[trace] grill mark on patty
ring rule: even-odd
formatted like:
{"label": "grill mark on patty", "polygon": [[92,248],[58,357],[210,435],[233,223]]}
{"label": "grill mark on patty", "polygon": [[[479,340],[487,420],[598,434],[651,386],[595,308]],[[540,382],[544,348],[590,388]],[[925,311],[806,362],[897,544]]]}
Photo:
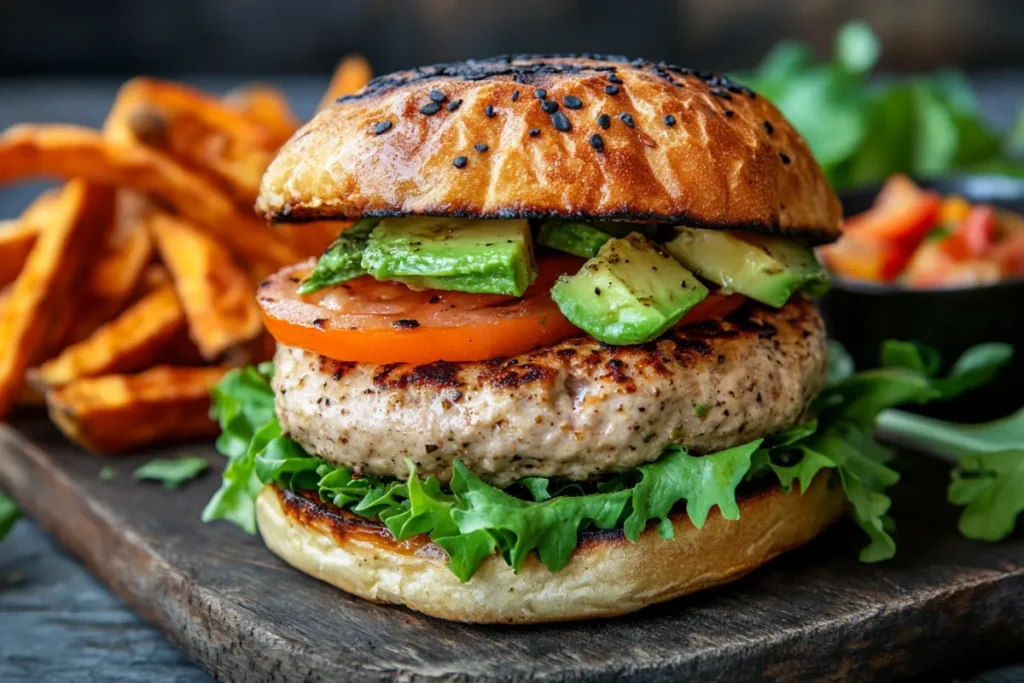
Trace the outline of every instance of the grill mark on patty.
{"label": "grill mark on patty", "polygon": [[349,361],[340,361],[335,359],[319,356],[319,371],[323,374],[329,374],[334,381],[340,381],[347,374],[357,366],[357,363]]}
{"label": "grill mark on patty", "polygon": [[482,384],[498,389],[515,389],[535,381],[549,380],[557,373],[552,368],[531,362],[519,363],[514,359],[507,361],[498,358],[499,363],[488,363],[480,376]]}
{"label": "grill mark on patty", "polygon": [[466,385],[458,376],[460,368],[460,364],[443,361],[437,361],[432,363],[415,366],[399,363],[380,365],[373,376],[372,381],[375,388],[379,390],[391,391],[404,389],[408,386],[441,388],[459,388]]}

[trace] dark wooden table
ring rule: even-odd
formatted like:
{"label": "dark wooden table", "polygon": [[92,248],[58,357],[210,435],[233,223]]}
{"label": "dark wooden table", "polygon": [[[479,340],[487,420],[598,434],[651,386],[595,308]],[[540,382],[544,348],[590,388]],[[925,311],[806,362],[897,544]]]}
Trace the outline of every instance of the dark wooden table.
{"label": "dark wooden table", "polygon": [[[157,631],[144,624],[72,559],[45,537],[30,521],[22,521],[0,548],[0,681],[172,681],[188,683],[210,680],[209,676],[194,666]],[[19,121],[58,121],[100,125],[117,88],[117,81],[4,81],[0,80],[0,129]],[[980,74],[975,80],[979,97],[995,123],[1008,126],[1024,99],[1024,73]],[[300,115],[310,114],[326,79],[291,78],[278,82],[292,98]],[[992,670],[955,678],[969,683],[1024,683],[1024,665],[994,661]],[[13,215],[38,192],[38,186],[28,184],[0,191],[0,218]],[[231,78],[187,79],[218,92],[238,82]],[[1024,661],[1023,651],[1017,661]]]}

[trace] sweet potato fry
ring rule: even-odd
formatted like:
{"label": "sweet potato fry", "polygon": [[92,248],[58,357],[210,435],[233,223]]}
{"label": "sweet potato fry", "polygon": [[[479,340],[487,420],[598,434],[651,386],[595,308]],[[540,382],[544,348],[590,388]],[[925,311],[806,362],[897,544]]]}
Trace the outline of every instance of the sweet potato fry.
{"label": "sweet potato fry", "polygon": [[[48,351],[55,352],[68,345],[80,342],[122,311],[143,288],[139,284],[154,252],[152,240],[141,215],[120,216],[115,223],[114,232],[104,253],[98,257],[84,281],[73,295],[74,305],[68,308],[66,316],[56,325],[52,339],[54,344]],[[120,209],[125,192],[121,191],[117,194],[118,214],[123,213]]]}
{"label": "sweet potato fry", "polygon": [[38,232],[36,226],[20,220],[13,219],[0,221],[0,287],[13,282],[21,271],[35,242]]}
{"label": "sweet potato fry", "polygon": [[48,392],[46,398],[51,419],[72,440],[89,449],[106,453],[120,453],[145,445],[159,442],[180,441],[217,435],[219,426],[209,418],[210,390],[222,377],[227,368],[220,367],[179,368],[159,366],[136,375],[110,375],[80,379]]}
{"label": "sweet potato fry", "polygon": [[0,136],[0,183],[33,176],[79,177],[95,183],[128,187],[154,195],[197,224],[231,249],[267,273],[298,260],[298,256],[284,238],[262,222],[236,206],[234,202],[214,185],[162,154],[140,145],[120,144],[107,140],[97,131],[77,126],[24,124],[10,128]]}
{"label": "sweet potato fry", "polygon": [[287,99],[281,91],[269,85],[260,83],[252,83],[235,88],[225,96],[224,101],[227,105],[261,126],[267,131],[274,146],[279,147],[293,135],[301,123],[291,109]]}
{"label": "sweet potato fry", "polygon": [[228,350],[252,340],[260,334],[262,325],[259,309],[255,301],[253,284],[246,273],[234,263],[226,249],[200,230],[183,220],[160,212],[154,212],[149,218],[148,224],[162,259],[170,271],[188,321],[190,335],[205,358],[212,361]]}
{"label": "sweet potato fry", "polygon": [[372,72],[369,62],[362,56],[354,54],[344,57],[334,71],[330,82],[317,108],[318,111],[330,105],[342,96],[355,93],[367,84],[372,79]]}
{"label": "sweet potato fry", "polygon": [[43,391],[82,378],[107,374],[139,371],[156,363],[162,352],[186,326],[185,316],[172,284],[169,283],[147,294],[112,321],[102,326],[86,339],[65,349],[59,356],[44,363],[37,369],[28,371],[32,385]]}
{"label": "sweet potato fry", "polygon": [[18,218],[0,222],[0,287],[12,283],[23,267],[40,229],[49,219],[49,215],[55,205],[59,190],[51,189],[39,195],[22,213]]}
{"label": "sweet potato fry", "polygon": [[185,85],[146,78],[134,78],[122,86],[104,126],[104,134],[108,139],[121,144],[140,143],[171,156],[178,162],[216,184],[247,210],[255,201],[263,172],[272,160],[278,146],[270,132],[220,100]]}
{"label": "sweet potato fry", "polygon": [[64,187],[51,217],[52,223],[41,230],[39,237],[0,312],[0,420],[4,416],[20,390],[27,367],[40,359],[55,323],[70,304],[71,296],[86,267],[106,241],[113,222],[113,191],[81,180],[72,180]]}

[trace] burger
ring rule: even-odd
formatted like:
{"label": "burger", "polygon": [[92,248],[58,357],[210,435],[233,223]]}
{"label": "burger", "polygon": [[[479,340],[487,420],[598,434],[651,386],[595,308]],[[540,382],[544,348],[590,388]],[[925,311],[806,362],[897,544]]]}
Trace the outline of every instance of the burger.
{"label": "burger", "polygon": [[803,140],[770,102],[724,76],[641,60],[589,55],[507,57],[427,67],[380,77],[321,112],[282,148],[263,178],[256,211],[270,221],[350,221],[322,258],[283,269],[260,284],[257,296],[277,349],[272,365],[232,373],[215,391],[215,412],[225,431],[217,445],[231,458],[205,518],[228,518],[261,535],[270,550],[292,566],[357,596],[467,623],[531,623],[618,615],[734,580],[815,537],[849,510],[874,539],[887,538],[884,503],[865,507],[851,490],[884,486],[883,466],[857,474],[819,419],[828,365],[825,329],[812,298],[827,282],[811,248],[839,237],[841,206]]}

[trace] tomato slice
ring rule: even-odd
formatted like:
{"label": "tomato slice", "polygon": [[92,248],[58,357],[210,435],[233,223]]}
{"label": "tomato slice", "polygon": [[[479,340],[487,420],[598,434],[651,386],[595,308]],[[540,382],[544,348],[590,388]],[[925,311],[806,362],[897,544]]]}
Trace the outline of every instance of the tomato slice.
{"label": "tomato slice", "polygon": [[900,244],[908,255],[936,224],[942,209],[942,199],[937,193],[922,190],[905,176],[897,175],[889,179],[878,196],[872,208],[861,214],[849,218],[844,225],[844,232],[865,239],[872,239]]}
{"label": "tomato slice", "polygon": [[972,207],[957,228],[957,235],[961,237],[970,255],[976,257],[984,257],[991,251],[997,234],[996,213],[993,207],[985,205],[977,205]]}
{"label": "tomato slice", "polygon": [[550,298],[550,289],[558,275],[576,272],[584,261],[575,257],[558,255],[541,258],[539,278],[521,298],[447,291],[415,291],[401,283],[378,281],[367,275],[304,297],[297,294],[296,287],[315,265],[313,260],[280,271],[260,286],[259,299],[266,328],[282,344],[301,347],[338,360],[374,363],[484,360],[499,356],[512,356],[580,334]]}
{"label": "tomato slice", "polygon": [[[304,348],[337,360],[382,364],[396,362],[420,364],[438,361],[474,361],[513,356],[581,334],[562,314],[549,295],[557,276],[578,271],[584,260],[567,255],[541,256],[538,279],[521,298],[445,291],[415,291],[400,283],[377,281],[367,275],[304,297],[296,293],[298,285],[314,266],[313,260],[280,271],[260,285],[259,300],[267,329],[279,343]],[[723,318],[744,303],[745,296],[711,294],[687,313],[677,326]]]}

